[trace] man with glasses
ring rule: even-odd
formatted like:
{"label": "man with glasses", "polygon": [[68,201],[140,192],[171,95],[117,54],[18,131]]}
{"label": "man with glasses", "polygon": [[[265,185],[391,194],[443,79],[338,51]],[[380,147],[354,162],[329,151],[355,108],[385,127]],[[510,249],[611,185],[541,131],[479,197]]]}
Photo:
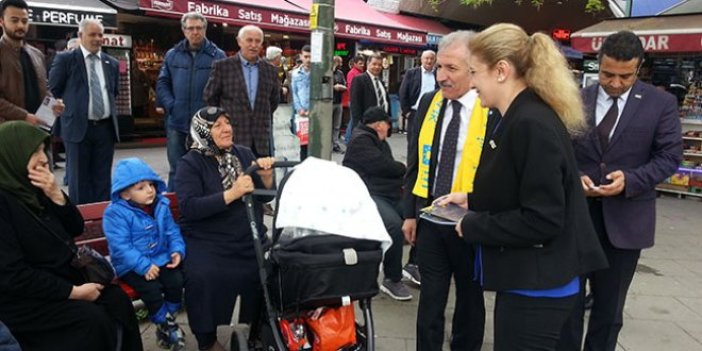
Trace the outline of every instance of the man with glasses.
{"label": "man with glasses", "polygon": [[181,26],[185,39],[178,43],[166,53],[164,63],[161,68],[157,84],[157,92],[158,104],[164,108],[166,113],[167,145],[167,156],[170,167],[168,181],[168,191],[174,191],[174,178],[178,161],[186,152],[186,137],[189,131],[191,119],[195,113],[204,106],[203,93],[206,84],[214,61],[226,58],[225,53],[214,44],[206,38],[207,21],[204,16],[196,12],[190,12],[183,15],[181,19]]}
{"label": "man with glasses", "polygon": [[[641,250],[653,246],[656,214],[656,184],[673,174],[682,159],[681,129],[675,97],[637,79],[637,75],[644,58],[644,50],[638,37],[630,31],[621,31],[606,37],[599,53],[599,82],[584,89],[582,95],[591,130],[583,137],[575,139],[574,148],[581,176],[581,184],[588,199],[590,215],[609,263],[609,268],[591,273],[588,277],[593,295],[593,301],[584,348],[588,350],[614,351],[616,347],[618,335],[623,325],[623,311],[627,292],[633,278]],[[585,279],[581,279],[580,295],[574,311],[562,332],[558,350],[581,350],[583,327]]]}

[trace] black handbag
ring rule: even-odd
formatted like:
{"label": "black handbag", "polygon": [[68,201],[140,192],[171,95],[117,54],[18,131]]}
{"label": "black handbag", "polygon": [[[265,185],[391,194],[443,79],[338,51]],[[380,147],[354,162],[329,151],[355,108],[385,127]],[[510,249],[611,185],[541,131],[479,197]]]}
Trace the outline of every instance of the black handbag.
{"label": "black handbag", "polygon": [[112,283],[116,277],[116,272],[109,260],[98,252],[87,245],[83,245],[78,248],[72,243],[59,235],[45,223],[33,212],[28,208],[22,204],[26,211],[45,229],[68,247],[73,254],[73,258],[71,262],[71,266],[77,269],[87,282],[105,285]]}
{"label": "black handbag", "polygon": [[105,257],[95,250],[86,245],[83,245],[74,252],[74,257],[71,262],[71,266],[79,270],[87,282],[98,283],[104,285],[110,284],[115,279],[116,275],[115,269],[109,261]]}

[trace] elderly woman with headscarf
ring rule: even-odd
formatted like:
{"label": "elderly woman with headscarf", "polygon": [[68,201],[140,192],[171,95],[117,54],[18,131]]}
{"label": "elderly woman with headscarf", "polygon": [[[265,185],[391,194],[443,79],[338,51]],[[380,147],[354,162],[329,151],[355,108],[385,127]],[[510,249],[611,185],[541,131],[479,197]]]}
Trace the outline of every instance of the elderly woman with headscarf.
{"label": "elderly woman with headscarf", "polygon": [[131,301],[117,285],[103,285],[86,282],[80,272],[71,266],[74,246],[73,238],[83,232],[83,220],[77,209],[60,189],[49,167],[47,153],[50,139],[48,134],[22,121],[14,121],[0,124],[0,319],[5,323],[24,350],[82,350],[93,351],[116,350],[142,350],[141,338]]}
{"label": "elderly woman with headscarf", "polygon": [[[252,234],[242,197],[252,192],[254,188],[273,188],[272,168],[275,159],[267,157],[256,159],[252,151],[248,148],[234,144],[232,127],[229,116],[219,107],[205,107],[197,112],[191,122],[188,151],[179,162],[175,179],[181,216],[180,223],[189,254],[183,265],[185,280],[185,302],[189,323],[200,350],[224,350],[216,337],[216,326],[230,323],[237,296],[241,296],[240,322],[250,322],[256,311],[260,283]],[[262,222],[261,203],[256,202],[256,220],[260,233],[265,233]],[[245,168],[256,162],[262,169],[251,176],[243,174]]]}

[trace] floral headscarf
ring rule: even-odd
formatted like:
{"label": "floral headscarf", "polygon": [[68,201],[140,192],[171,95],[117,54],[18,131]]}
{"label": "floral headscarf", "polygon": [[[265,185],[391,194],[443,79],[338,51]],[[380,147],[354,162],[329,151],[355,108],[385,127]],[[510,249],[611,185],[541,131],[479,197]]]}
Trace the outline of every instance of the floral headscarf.
{"label": "floral headscarf", "polygon": [[189,147],[200,152],[205,155],[214,157],[217,161],[222,184],[225,190],[230,188],[239,176],[244,173],[240,160],[233,154],[231,149],[223,150],[216,145],[212,137],[211,130],[217,119],[221,116],[229,117],[224,110],[218,107],[208,106],[198,110],[191,121],[190,132],[190,136],[191,142]]}

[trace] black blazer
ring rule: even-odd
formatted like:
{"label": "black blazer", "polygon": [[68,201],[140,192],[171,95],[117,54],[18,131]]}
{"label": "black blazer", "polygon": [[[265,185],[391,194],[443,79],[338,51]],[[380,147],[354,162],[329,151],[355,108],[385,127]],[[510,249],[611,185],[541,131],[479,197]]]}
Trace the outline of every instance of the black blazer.
{"label": "black blazer", "polygon": [[564,285],[577,276],[606,267],[607,263],[590,219],[569,134],[555,112],[532,90],[526,89],[515,98],[496,130],[487,136],[474,184],[474,192],[467,198],[471,212],[463,218],[462,227],[465,240],[470,243],[482,245],[483,285],[485,289],[500,291],[511,289],[548,289]]}
{"label": "black blazer", "polygon": [[[406,72],[401,84],[399,92],[399,96],[402,114],[408,113],[419,97],[422,83],[422,66],[410,69]],[[434,89],[439,89],[438,82],[436,80],[436,69],[433,74],[434,74],[435,80]]]}
{"label": "black blazer", "polygon": [[[368,73],[365,72],[354,77],[351,87],[350,98],[350,110],[351,116],[355,121],[360,121],[365,111],[371,107],[378,106],[378,101],[375,92],[375,86]],[[380,87],[385,91],[386,107],[387,105],[386,112],[390,115],[390,107],[389,94],[381,82]]]}
{"label": "black blazer", "polygon": [[[421,127],[430,104],[437,90],[435,90],[423,95],[418,106],[417,113],[417,117],[414,119],[415,125],[412,129],[413,133],[409,139],[407,159],[407,171],[404,178],[403,185],[403,218],[416,218],[420,209],[429,205],[433,200],[431,191],[426,199],[413,195],[412,191],[416,182],[418,174],[418,140]],[[433,183],[441,141],[441,133],[436,131],[432,145],[429,176],[428,183],[429,189],[433,189]],[[499,120],[499,111],[491,109],[488,116],[488,124],[486,130],[488,134],[495,126]],[[447,100],[445,98],[438,116],[437,126],[442,126]]]}

